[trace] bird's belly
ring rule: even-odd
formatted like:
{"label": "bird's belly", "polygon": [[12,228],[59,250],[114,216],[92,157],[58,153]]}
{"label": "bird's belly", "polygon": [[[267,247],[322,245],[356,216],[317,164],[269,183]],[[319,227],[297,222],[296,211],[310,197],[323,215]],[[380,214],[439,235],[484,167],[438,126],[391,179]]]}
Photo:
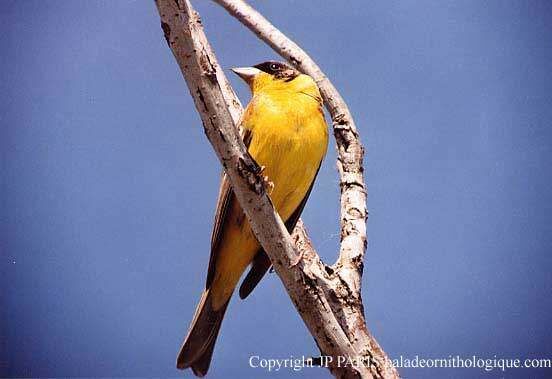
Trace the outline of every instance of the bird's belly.
{"label": "bird's belly", "polygon": [[314,179],[321,161],[325,152],[325,142],[305,138],[311,134],[306,130],[293,131],[283,133],[272,133],[268,130],[267,136],[259,136],[258,142],[254,140],[250,148],[250,153],[257,163],[265,168],[263,173],[274,186],[269,195],[276,209],[283,220],[287,220],[300,204]]}

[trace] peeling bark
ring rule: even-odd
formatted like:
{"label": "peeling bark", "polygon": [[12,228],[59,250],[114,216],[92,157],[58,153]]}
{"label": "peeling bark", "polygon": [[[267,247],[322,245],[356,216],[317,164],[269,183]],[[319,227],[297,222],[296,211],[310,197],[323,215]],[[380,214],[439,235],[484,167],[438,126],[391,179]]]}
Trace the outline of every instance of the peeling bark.
{"label": "peeling bark", "polygon": [[[366,328],[361,295],[361,279],[364,253],[366,246],[366,196],[362,167],[363,152],[353,120],[345,103],[337,91],[307,54],[275,28],[268,21],[242,1],[215,0],[299,69],[313,77],[318,84],[332,118],[337,145],[341,193],[341,247],[338,261],[332,266],[325,265],[316,253],[301,221],[290,236],[266,193],[265,182],[256,163],[249,155],[239,135],[237,126],[243,110],[240,103],[220,67],[203,30],[199,16],[188,0],[156,0],[163,33],[182,72],[201,118],[205,132],[229,178],[237,198],[245,212],[257,238],[270,258],[291,299],[323,354],[334,358],[328,368],[338,378],[398,378],[398,374],[385,354]],[[353,359],[364,364],[352,365],[339,365],[338,356]]]}

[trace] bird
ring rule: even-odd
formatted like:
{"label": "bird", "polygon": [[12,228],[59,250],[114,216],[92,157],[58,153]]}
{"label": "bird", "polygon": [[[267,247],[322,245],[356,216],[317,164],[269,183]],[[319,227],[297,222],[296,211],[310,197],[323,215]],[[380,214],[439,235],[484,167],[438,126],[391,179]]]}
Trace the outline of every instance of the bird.
{"label": "bird", "polygon": [[[326,153],[328,142],[328,129],[322,108],[323,102],[318,86],[311,77],[282,62],[268,61],[249,67],[240,67],[231,69],[249,86],[252,96],[240,121],[241,135],[250,155],[261,168],[262,173],[270,184],[268,194],[276,210],[285,224],[288,231],[292,232],[302,212]],[[187,334],[177,357],[177,369],[191,368],[195,375],[201,377],[207,374],[212,357],[215,344],[227,307],[240,278],[249,265],[249,270],[241,284],[238,292],[241,299],[245,299],[253,290],[271,266],[271,261],[257,240],[235,195],[227,175],[223,173],[219,193],[211,238],[211,251],[205,288],[202,294]]]}

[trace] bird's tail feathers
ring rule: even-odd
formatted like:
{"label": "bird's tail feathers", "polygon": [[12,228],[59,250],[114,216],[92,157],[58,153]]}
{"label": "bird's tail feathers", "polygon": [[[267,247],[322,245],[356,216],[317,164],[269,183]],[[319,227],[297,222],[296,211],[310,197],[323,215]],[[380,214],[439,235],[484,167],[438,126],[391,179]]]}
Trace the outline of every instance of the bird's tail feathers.
{"label": "bird's tail feathers", "polygon": [[213,309],[212,304],[212,299],[209,288],[203,292],[188,333],[183,343],[177,358],[177,368],[182,369],[191,368],[196,376],[204,376],[208,371],[215,344],[230,298],[217,310]]}

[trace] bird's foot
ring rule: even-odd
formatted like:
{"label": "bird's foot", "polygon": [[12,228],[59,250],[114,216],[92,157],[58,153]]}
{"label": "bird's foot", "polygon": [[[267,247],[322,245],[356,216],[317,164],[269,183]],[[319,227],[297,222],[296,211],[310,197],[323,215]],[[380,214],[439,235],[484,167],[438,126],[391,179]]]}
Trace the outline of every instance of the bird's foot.
{"label": "bird's foot", "polygon": [[[267,191],[268,194],[270,195],[274,189],[275,186],[273,182],[269,180],[268,176],[264,176],[263,174],[262,178],[264,186]],[[261,170],[264,170],[264,166],[261,166]],[[262,171],[261,172],[262,174]]]}

